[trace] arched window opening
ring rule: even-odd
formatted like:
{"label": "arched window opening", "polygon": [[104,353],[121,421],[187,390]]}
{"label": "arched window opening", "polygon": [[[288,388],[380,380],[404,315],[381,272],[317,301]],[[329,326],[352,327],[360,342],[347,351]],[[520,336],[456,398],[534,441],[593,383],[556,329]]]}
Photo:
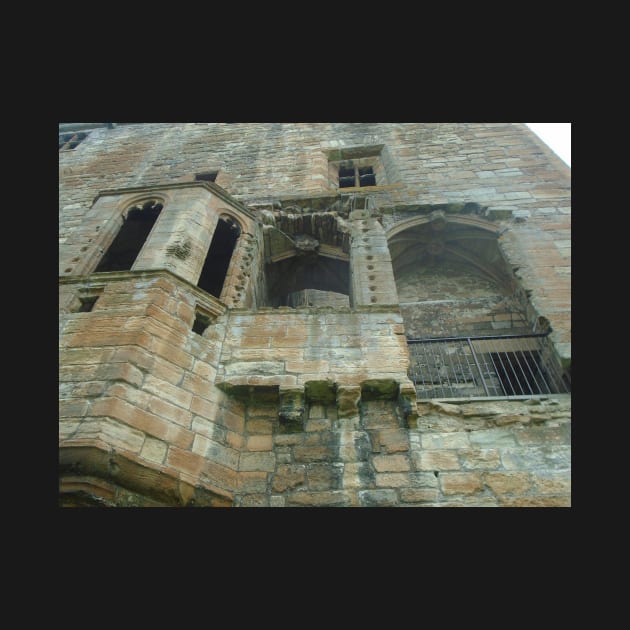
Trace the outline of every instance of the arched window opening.
{"label": "arched window opening", "polygon": [[409,374],[419,399],[493,397],[523,397],[570,392],[570,381],[563,374],[546,333],[536,333],[528,314],[530,310],[523,300],[523,294],[499,246],[497,234],[481,226],[455,220],[446,220],[438,213],[434,217],[395,233],[388,241],[410,356]]}
{"label": "arched window opening", "polygon": [[496,234],[478,226],[443,220],[437,214],[435,219],[415,225],[395,234],[388,242],[390,250],[394,275],[407,337],[411,338],[446,337],[465,335],[493,335],[498,333],[523,334],[533,331],[527,320],[524,306],[515,292],[509,269],[499,248]]}
{"label": "arched window opening", "polygon": [[199,288],[216,297],[220,297],[233,253],[241,233],[240,227],[236,221],[230,217],[225,216],[220,218],[216,227],[208,253],[204,263],[198,283]]}
{"label": "arched window opening", "polygon": [[156,221],[164,205],[156,200],[149,200],[141,205],[133,205],[123,217],[123,224],[117,235],[98,265],[95,271],[98,272],[130,270]]}

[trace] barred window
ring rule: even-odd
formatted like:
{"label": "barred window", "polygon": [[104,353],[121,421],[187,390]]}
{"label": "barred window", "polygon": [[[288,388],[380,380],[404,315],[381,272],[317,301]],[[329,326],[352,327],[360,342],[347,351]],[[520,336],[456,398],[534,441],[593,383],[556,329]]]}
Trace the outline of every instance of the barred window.
{"label": "barred window", "polygon": [[461,337],[422,339],[408,339],[410,354],[410,377],[414,382],[419,399],[492,397],[525,398],[535,395],[570,393],[570,371],[562,369],[554,358],[552,346],[546,334]]}

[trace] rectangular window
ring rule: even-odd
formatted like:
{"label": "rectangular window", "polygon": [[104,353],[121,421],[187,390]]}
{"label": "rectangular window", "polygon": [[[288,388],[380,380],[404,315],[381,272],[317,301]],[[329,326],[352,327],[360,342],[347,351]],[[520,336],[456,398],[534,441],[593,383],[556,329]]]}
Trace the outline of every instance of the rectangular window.
{"label": "rectangular window", "polygon": [[59,134],[59,151],[65,151],[72,150],[86,138],[88,134],[82,132],[74,133],[65,133]]}
{"label": "rectangular window", "polygon": [[79,308],[78,312],[91,312],[99,296],[91,296],[84,298],[80,298],[81,304],[80,308]]}
{"label": "rectangular window", "polygon": [[193,332],[199,335],[203,335],[205,331],[212,322],[213,318],[210,314],[198,308],[197,308],[195,312],[195,317],[192,328]]}
{"label": "rectangular window", "polygon": [[339,166],[339,188],[352,187],[376,186],[376,181],[373,166],[367,166],[361,167],[355,166]]}
{"label": "rectangular window", "polygon": [[361,188],[379,186],[383,186],[393,182],[396,178],[393,172],[387,172],[386,164],[389,164],[389,171],[391,171],[391,160],[388,162],[383,153],[385,145],[380,144],[330,149],[326,151],[328,158],[329,185],[338,189]]}

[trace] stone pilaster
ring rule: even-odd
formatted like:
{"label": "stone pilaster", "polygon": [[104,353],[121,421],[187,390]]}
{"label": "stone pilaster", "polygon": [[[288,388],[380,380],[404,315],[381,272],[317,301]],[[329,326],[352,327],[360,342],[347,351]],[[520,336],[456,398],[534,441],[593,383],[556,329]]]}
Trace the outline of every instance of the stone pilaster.
{"label": "stone pilaster", "polygon": [[351,293],[354,306],[394,304],[398,304],[398,300],[391,258],[384,229],[376,217],[371,215],[368,210],[351,212],[352,236],[350,256],[351,264]]}

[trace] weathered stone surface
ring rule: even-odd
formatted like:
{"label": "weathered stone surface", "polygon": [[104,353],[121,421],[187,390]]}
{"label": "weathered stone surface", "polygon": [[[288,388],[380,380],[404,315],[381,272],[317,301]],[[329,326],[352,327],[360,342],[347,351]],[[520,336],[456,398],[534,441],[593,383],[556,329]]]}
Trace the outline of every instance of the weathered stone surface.
{"label": "weathered stone surface", "polygon": [[326,418],[322,418],[320,419],[310,419],[305,422],[304,427],[305,431],[326,431],[331,429],[332,421]]}
{"label": "weathered stone surface", "polygon": [[238,488],[241,493],[267,493],[268,477],[268,473],[256,471],[252,472],[240,472],[238,476]]}
{"label": "weathered stone surface", "polygon": [[283,465],[278,466],[273,476],[272,485],[272,490],[275,492],[284,492],[288,490],[292,490],[298,487],[305,485],[306,481],[306,466],[302,465]]}
{"label": "weathered stone surface", "polygon": [[462,494],[474,494],[483,490],[483,481],[481,475],[476,473],[463,473],[447,472],[440,474],[439,479],[442,490],[445,495]]}
{"label": "weathered stone surface", "polygon": [[517,498],[502,498],[499,503],[500,506],[505,507],[535,507],[539,508],[554,507],[571,507],[571,497],[562,495],[558,496],[521,497]]}
{"label": "weathered stone surface", "polygon": [[141,457],[155,463],[160,464],[164,462],[165,457],[168,447],[166,443],[162,441],[147,437],[144,442],[140,454]]}
{"label": "weathered stone surface", "polygon": [[435,450],[431,451],[413,451],[412,456],[415,469],[420,471],[427,470],[433,471],[436,470],[459,470],[460,466],[457,452],[452,450]]}
{"label": "weathered stone surface", "polygon": [[308,463],[313,462],[334,461],[336,458],[337,449],[332,445],[321,445],[317,444],[312,446],[308,445],[300,446],[296,446],[293,451],[295,460],[297,462],[304,462]]}
{"label": "weathered stone surface", "polygon": [[353,386],[340,386],[337,390],[337,396],[338,414],[340,419],[348,417],[358,416],[358,405],[361,395],[361,390],[360,386],[357,385]]}
{"label": "weathered stone surface", "polygon": [[554,471],[547,472],[539,471],[534,471],[530,474],[536,492],[540,494],[555,494],[559,495],[566,494],[570,495],[571,491],[571,475],[569,470],[556,472]]}
{"label": "weathered stone surface", "polygon": [[409,503],[424,503],[436,501],[439,495],[438,488],[401,488],[400,493],[400,499],[402,504]]}
{"label": "weathered stone surface", "polygon": [[407,471],[411,468],[409,460],[407,456],[400,454],[394,454],[392,455],[375,455],[372,459],[373,466],[377,472],[392,472]]}
{"label": "weathered stone surface", "polygon": [[496,449],[463,449],[458,451],[459,460],[463,469],[467,470],[472,469],[477,469],[492,470],[498,468],[501,464],[500,452]]}
{"label": "weathered stone surface", "polygon": [[344,491],[322,491],[320,492],[292,492],[287,495],[285,505],[288,507],[294,506],[305,507],[348,507],[351,501],[350,497]]}
{"label": "weathered stone surface", "polygon": [[[413,363],[407,338],[497,336],[546,330],[563,369],[571,365],[570,172],[519,123],[157,123],[75,124],[86,134],[75,148],[59,141],[59,427],[61,504],[114,506],[301,507],[568,507],[571,503],[571,399],[567,393],[519,400],[485,399],[470,357],[451,353],[440,366],[432,363],[426,392],[412,382],[421,367]],[[97,271],[124,224],[158,211],[159,217],[124,270]],[[367,185],[339,188],[341,168],[370,170]],[[452,395],[434,401],[424,396],[454,376],[464,379]],[[225,276],[216,271],[225,253]],[[73,123],[65,123],[59,134],[72,131]]]}
{"label": "weathered stone surface", "polygon": [[341,488],[344,469],[343,464],[335,463],[328,463],[324,464],[309,464],[307,467],[307,478],[308,488],[313,491],[326,490],[332,490]]}
{"label": "weathered stone surface", "polygon": [[486,474],[484,477],[485,482],[497,496],[519,494],[527,493],[531,487],[530,473],[508,473],[492,472]]}
{"label": "weathered stone surface", "polygon": [[401,452],[405,452],[409,450],[409,438],[408,431],[404,429],[382,429],[370,432],[370,438],[372,445],[372,450],[376,452],[390,453]]}
{"label": "weathered stone surface", "polygon": [[225,369],[226,376],[241,375],[278,375],[284,373],[284,362],[278,361],[240,361],[226,364]]}
{"label": "weathered stone surface", "polygon": [[244,452],[240,454],[239,467],[239,471],[260,471],[273,472],[275,469],[275,456],[273,453],[261,452]]}
{"label": "weathered stone surface", "polygon": [[395,491],[390,489],[377,489],[373,490],[365,490],[359,491],[359,497],[360,505],[364,507],[389,507],[396,506],[398,502],[398,497]]}
{"label": "weathered stone surface", "polygon": [[250,451],[271,451],[273,446],[273,441],[271,435],[255,435],[253,436],[249,436],[246,441],[246,449]]}
{"label": "weathered stone surface", "polygon": [[404,473],[385,472],[375,474],[375,485],[380,488],[400,488],[409,487],[410,483],[410,478],[408,473]]}

